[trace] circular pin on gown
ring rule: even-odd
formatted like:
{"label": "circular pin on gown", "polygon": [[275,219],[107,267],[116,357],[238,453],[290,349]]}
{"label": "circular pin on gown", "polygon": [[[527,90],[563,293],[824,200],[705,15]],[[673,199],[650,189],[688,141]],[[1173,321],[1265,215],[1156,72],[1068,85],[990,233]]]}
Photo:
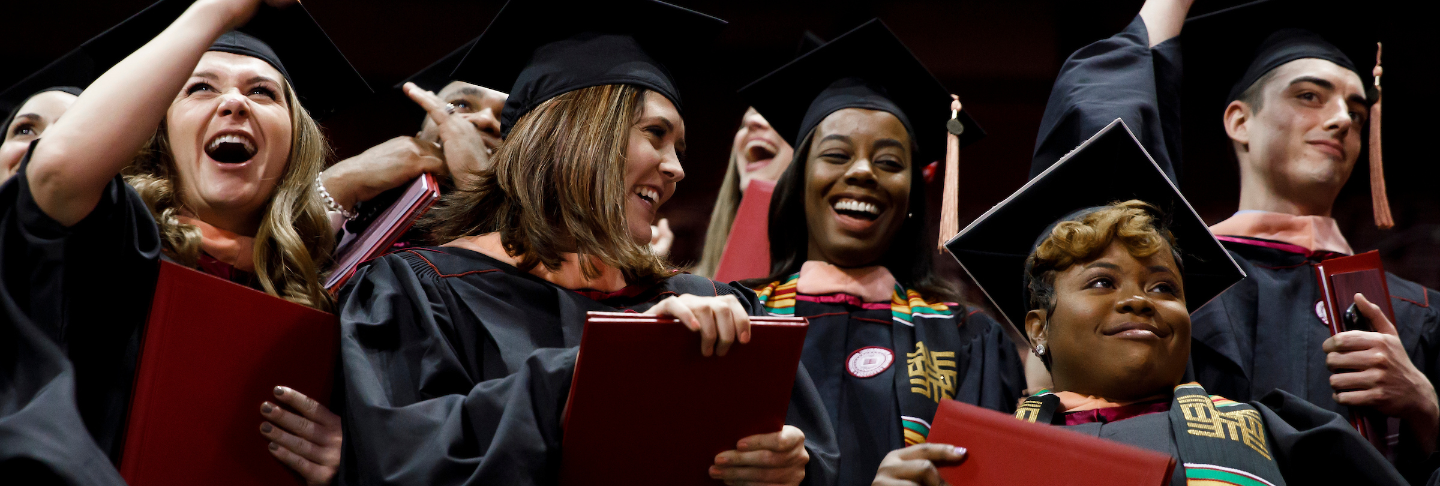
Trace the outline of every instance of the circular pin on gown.
{"label": "circular pin on gown", "polygon": [[868,378],[880,374],[891,366],[894,360],[894,353],[889,349],[881,347],[872,346],[859,349],[851,353],[847,360],[847,371],[853,376],[860,378]]}

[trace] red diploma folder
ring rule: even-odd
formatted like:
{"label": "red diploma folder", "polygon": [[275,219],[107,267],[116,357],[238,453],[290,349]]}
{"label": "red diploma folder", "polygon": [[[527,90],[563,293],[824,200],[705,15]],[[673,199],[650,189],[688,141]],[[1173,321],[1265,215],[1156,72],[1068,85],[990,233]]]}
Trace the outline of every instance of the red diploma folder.
{"label": "red diploma folder", "polygon": [[[1174,458],[1168,455],[1066,430],[1055,426],[1025,422],[1012,416],[952,400],[944,400],[938,409],[927,441],[965,447],[968,457],[962,464],[938,468],[941,476],[949,484],[1004,485],[1052,484],[1063,485],[1166,485],[1176,464]],[[1161,433],[1169,435],[1168,428]]]}
{"label": "red diploma folder", "polygon": [[266,485],[304,484],[269,453],[266,439],[259,434],[261,402],[275,402],[274,386],[285,385],[328,405],[338,348],[338,323],[335,316],[274,297],[219,278],[163,261],[145,333],[131,402],[120,472],[130,485],[189,484]]}
{"label": "red diploma folder", "polygon": [[[1324,260],[1318,265],[1316,274],[1322,291],[1322,299],[1327,323],[1332,335],[1346,331],[1343,314],[1355,301],[1354,294],[1360,293],[1373,303],[1380,307],[1387,319],[1395,321],[1382,262],[1376,250],[1361,254]],[[1398,421],[1392,426],[1385,416],[1366,410],[1351,409],[1351,424],[1380,451],[1387,454],[1394,445],[1398,445]]]}
{"label": "red diploma folder", "polygon": [[563,485],[599,484],[716,485],[707,473],[717,453],[734,449],[741,438],[756,434],[777,432],[782,430],[807,328],[804,318],[752,317],[751,342],[732,346],[726,356],[702,357],[699,346],[700,336],[672,319],[638,314],[591,312],[586,322],[565,413],[561,479]]}
{"label": "red diploma folder", "polygon": [[356,240],[335,257],[336,264],[325,284],[326,289],[333,293],[338,291],[354,273],[361,263],[381,256],[393,246],[396,242],[441,196],[434,176],[428,173],[422,173],[393,204],[377,217]]}
{"label": "red diploma folder", "polygon": [[768,237],[768,213],[775,182],[757,179],[752,179],[748,184],[727,239],[725,248],[717,267],[715,280],[725,282],[764,277],[770,273],[770,253]]}

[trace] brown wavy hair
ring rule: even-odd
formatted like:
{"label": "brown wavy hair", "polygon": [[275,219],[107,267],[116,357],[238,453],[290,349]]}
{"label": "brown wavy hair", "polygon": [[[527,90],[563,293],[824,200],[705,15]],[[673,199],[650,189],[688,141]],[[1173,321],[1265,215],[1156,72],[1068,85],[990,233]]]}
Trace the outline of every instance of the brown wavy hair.
{"label": "brown wavy hair", "polygon": [[1073,220],[1060,222],[1054,226],[1049,235],[1027,258],[1025,279],[1030,310],[1044,309],[1053,314],[1056,303],[1054,285],[1056,274],[1079,262],[1094,258],[1107,249],[1112,242],[1118,242],[1135,258],[1147,258],[1168,247],[1179,270],[1183,273],[1182,258],[1174,237],[1163,220],[1161,213],[1154,205],[1138,200],[1129,200],[1110,204]]}
{"label": "brown wavy hair", "polygon": [[[330,148],[318,125],[302,106],[292,87],[285,81],[283,89],[290,113],[292,136],[285,172],[266,206],[253,250],[256,279],[264,292],[297,303],[325,311],[332,310],[333,300],[321,285],[321,270],[328,262],[335,239],[314,182],[330,155]],[[160,231],[165,253],[180,263],[192,267],[196,266],[199,258],[201,233],[198,227],[179,222],[178,216],[186,212],[181,194],[177,189],[179,180],[168,138],[167,121],[162,121],[156,132],[124,173],[126,182],[133,187],[152,212]]]}
{"label": "brown wavy hair", "polygon": [[527,272],[540,264],[551,270],[558,269],[568,253],[578,253],[585,276],[595,278],[601,273],[595,262],[620,269],[629,283],[658,282],[672,273],[664,259],[651,252],[647,245],[633,241],[627,229],[626,212],[625,160],[631,128],[642,114],[645,88],[619,84],[581,88],[549,99],[517,121],[509,136],[495,149],[490,167],[479,172],[467,186],[451,192],[419,223],[437,245],[463,237],[499,232],[506,252],[519,258],[518,268]]}

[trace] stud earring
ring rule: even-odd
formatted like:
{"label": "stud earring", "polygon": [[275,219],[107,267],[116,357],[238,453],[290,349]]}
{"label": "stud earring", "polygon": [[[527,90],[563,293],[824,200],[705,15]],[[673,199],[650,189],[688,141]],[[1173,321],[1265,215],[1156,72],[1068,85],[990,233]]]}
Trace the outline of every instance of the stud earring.
{"label": "stud earring", "polygon": [[1046,348],[1045,344],[1038,344],[1034,349],[1034,354],[1039,357],[1043,357],[1046,353]]}

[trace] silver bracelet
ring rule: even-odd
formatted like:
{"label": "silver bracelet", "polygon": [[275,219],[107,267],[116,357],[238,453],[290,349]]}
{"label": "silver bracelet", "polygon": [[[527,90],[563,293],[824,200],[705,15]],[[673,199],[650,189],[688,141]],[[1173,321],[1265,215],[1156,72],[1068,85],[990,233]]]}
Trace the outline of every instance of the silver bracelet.
{"label": "silver bracelet", "polygon": [[347,210],[338,205],[338,204],[327,190],[323,184],[321,175],[317,175],[316,181],[316,189],[324,201],[328,210],[337,212],[347,220],[351,220],[358,216],[357,211]]}

